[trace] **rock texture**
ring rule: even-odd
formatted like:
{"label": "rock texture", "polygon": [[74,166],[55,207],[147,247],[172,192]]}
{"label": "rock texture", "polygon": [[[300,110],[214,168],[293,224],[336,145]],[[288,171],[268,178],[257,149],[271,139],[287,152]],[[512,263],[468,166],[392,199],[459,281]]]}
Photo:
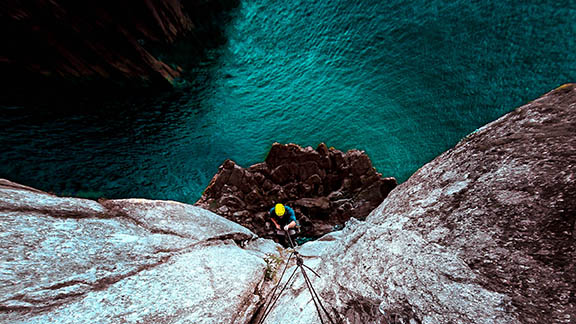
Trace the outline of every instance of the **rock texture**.
{"label": "rock texture", "polygon": [[275,244],[255,238],[254,234],[241,226],[200,208],[175,202],[132,199],[95,202],[90,200],[58,197],[4,180],[0,180],[0,323],[247,323],[252,316],[260,299],[259,292],[267,289],[263,283],[266,267],[266,255],[278,254]]}
{"label": "rock texture", "polygon": [[301,224],[303,236],[317,237],[334,230],[334,226],[340,226],[351,217],[364,219],[370,211],[377,207],[388,194],[397,184],[395,178],[385,178],[373,168],[368,156],[362,151],[352,150],[345,153],[322,144],[315,150],[311,147],[303,148],[294,144],[283,145],[274,143],[265,161],[245,169],[230,160],[225,161],[206,189],[201,198],[195,204],[232,220],[250,229],[260,236],[267,236],[269,231],[266,224],[268,210],[276,203],[284,203],[294,209]]}
{"label": "rock texture", "polygon": [[[309,289],[306,284],[302,273],[297,267],[296,261],[293,257],[279,286],[283,287],[288,283],[287,289],[283,291],[278,300],[263,323],[287,323],[300,324],[321,323]],[[307,267],[305,270],[314,288],[318,292],[322,290],[325,291],[333,285],[330,281],[330,269],[326,268],[327,261],[325,260],[329,251],[339,244],[343,237],[346,231],[336,231],[328,234],[317,240],[309,242],[296,248],[306,266],[315,271],[320,277],[315,276]],[[346,323],[345,319],[344,317],[340,315],[335,307],[333,295],[324,294],[322,297],[322,305],[330,312],[332,319],[339,323]],[[267,303],[258,310],[251,323],[258,323],[262,317]],[[346,322],[349,323],[362,324],[367,322],[353,320]],[[330,323],[329,319],[323,313],[323,323]],[[289,276],[296,270],[294,278],[288,282]],[[358,222],[354,219],[350,219],[349,223],[353,223]]]}
{"label": "rock texture", "polygon": [[131,86],[154,85],[170,86],[175,77],[180,76],[180,70],[161,61],[149,51],[150,47],[166,46],[187,33],[199,31],[207,26],[198,26],[207,17],[213,16],[215,10],[221,10],[228,1],[207,1],[149,0],[84,3],[61,0],[49,0],[27,1],[7,0],[0,7],[0,29],[5,39],[0,56],[0,70],[4,82],[14,87],[20,86],[30,90],[32,84],[50,86],[55,82],[62,85],[78,84],[91,85],[114,82],[118,84]]}
{"label": "rock texture", "polygon": [[[350,218],[343,231],[331,233],[297,248],[305,263],[321,276],[309,275],[327,310],[341,323],[400,323],[421,324],[448,323],[573,323],[576,315],[576,85],[568,83],[471,134],[454,147],[417,171],[408,181],[399,186],[363,221]],[[197,207],[177,203],[134,199],[101,201],[58,197],[0,179],[0,323],[255,323],[262,314],[262,301],[272,287],[262,281],[267,277],[276,278],[286,252],[269,240],[257,239],[250,230]],[[319,323],[313,301],[300,274],[284,291],[265,323]],[[272,154],[265,162],[274,165],[269,176],[279,177],[285,185],[294,175],[282,179],[282,163]],[[232,164],[228,177],[236,180],[241,191],[248,172]],[[305,154],[322,157],[323,147],[318,150],[304,149]],[[263,171],[265,163],[248,168]],[[216,177],[209,189],[219,185]]]}
{"label": "rock texture", "polygon": [[[316,250],[315,268],[323,278],[315,281],[322,297],[346,323],[575,323],[576,312],[576,86],[569,83],[487,125],[465,138],[455,147],[423,167],[408,180],[391,192],[387,199],[362,222],[350,220],[337,240],[315,242],[325,246]],[[308,297],[302,295],[300,285],[297,281],[279,302],[279,308],[271,314],[269,323],[309,323],[314,321],[315,310]]]}

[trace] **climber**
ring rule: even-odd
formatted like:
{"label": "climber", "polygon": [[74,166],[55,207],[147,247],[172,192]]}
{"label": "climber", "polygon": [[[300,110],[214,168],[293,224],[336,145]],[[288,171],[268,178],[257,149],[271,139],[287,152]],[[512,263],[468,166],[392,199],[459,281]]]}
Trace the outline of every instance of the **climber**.
{"label": "climber", "polygon": [[296,218],[294,210],[291,208],[282,204],[278,203],[274,207],[270,209],[269,214],[272,222],[276,228],[276,234],[283,238],[286,244],[286,246],[288,242],[286,236],[285,238],[287,232],[290,236],[294,236],[299,226],[298,222]]}

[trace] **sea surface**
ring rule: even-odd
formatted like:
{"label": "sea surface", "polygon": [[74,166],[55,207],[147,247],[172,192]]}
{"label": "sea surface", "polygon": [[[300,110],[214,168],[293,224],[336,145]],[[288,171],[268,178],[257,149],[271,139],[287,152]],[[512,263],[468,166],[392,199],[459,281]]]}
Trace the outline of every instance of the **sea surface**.
{"label": "sea surface", "polygon": [[209,51],[202,60],[187,71],[188,80],[180,80],[176,89],[153,95],[99,96],[99,100],[63,98],[59,101],[35,104],[0,104],[0,177],[63,195],[112,198],[137,197],[174,200],[191,203],[197,200],[221,163],[229,158],[244,166],[263,161],[273,142],[317,146],[321,141],[340,150],[357,149],[365,150],[380,173],[404,181],[420,167],[454,145],[470,132],[564,83],[576,81],[576,1],[519,1],[379,1],[298,0],[284,1],[243,0],[223,29],[227,43]]}

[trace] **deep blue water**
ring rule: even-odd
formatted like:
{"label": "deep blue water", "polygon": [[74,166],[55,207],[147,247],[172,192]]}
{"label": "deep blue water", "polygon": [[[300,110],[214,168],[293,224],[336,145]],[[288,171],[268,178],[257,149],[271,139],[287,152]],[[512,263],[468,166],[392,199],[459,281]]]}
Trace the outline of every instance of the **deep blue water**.
{"label": "deep blue water", "polygon": [[404,181],[421,166],[452,146],[475,129],[562,84],[576,81],[576,1],[558,1],[374,1],[299,0],[285,1],[244,0],[225,29],[227,44],[210,51],[205,59],[189,73],[196,78],[171,92],[153,96],[129,96],[100,101],[63,99],[58,104],[32,105],[2,105],[0,125],[0,176],[56,193],[95,197],[141,197],[194,202],[224,159],[230,158],[245,166],[262,161],[273,141],[315,146],[322,141],[341,150],[356,148],[366,150],[377,169],[385,175]]}

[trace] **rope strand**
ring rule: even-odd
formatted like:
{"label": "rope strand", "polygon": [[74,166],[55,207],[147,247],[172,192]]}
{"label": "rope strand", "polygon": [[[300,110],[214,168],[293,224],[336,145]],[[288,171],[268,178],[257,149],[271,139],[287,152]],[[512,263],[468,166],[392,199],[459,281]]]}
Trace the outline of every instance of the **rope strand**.
{"label": "rope strand", "polygon": [[311,268],[307,266],[304,264],[303,265],[303,266],[312,271],[317,277],[321,278],[322,277]]}
{"label": "rope strand", "polygon": [[[330,315],[325,308],[322,303],[309,278],[307,274],[303,268],[301,268],[302,273],[306,280],[310,283],[309,287],[311,291],[311,295],[317,299],[320,306],[332,324],[335,324],[334,320],[332,319]],[[319,309],[316,310],[320,313]]]}
{"label": "rope strand", "polygon": [[[272,299],[274,298],[274,295],[281,282],[284,275],[287,269],[292,256],[293,256],[294,252],[292,252],[289,256],[289,257],[286,263],[283,271],[278,282],[274,288],[270,295],[270,302],[269,300],[268,305],[265,309],[265,314],[270,311],[267,309],[270,307]],[[262,324],[264,320],[260,320],[258,323],[258,324]]]}
{"label": "rope strand", "polygon": [[[291,237],[288,231],[285,231],[293,251],[290,255],[281,276],[279,281],[271,293],[271,296],[267,306],[265,307],[264,314],[257,324],[263,324],[268,315],[270,314],[274,306],[279,299],[283,292],[288,286],[288,285],[295,275],[297,270],[300,269],[307,287],[310,293],[319,317],[321,324],[324,324],[324,320],[320,308],[322,309],[331,324],[336,324],[335,322],[323,305],[321,300],[314,288],[311,281],[304,268],[306,268],[313,272],[317,277],[321,276],[311,268],[304,264],[301,256],[295,251],[295,247]],[[274,295],[281,282],[293,254],[296,256],[296,267],[283,287],[276,297]]]}
{"label": "rope strand", "polygon": [[309,291],[310,291],[315,307],[318,313],[318,316],[322,324],[324,324],[323,318],[317,303],[316,299],[312,293],[311,283],[305,273],[303,269],[303,268],[300,267],[301,270],[303,274],[305,282]]}
{"label": "rope strand", "polygon": [[268,309],[259,323],[262,324],[264,323],[264,321],[268,315],[269,315],[273,308],[273,307],[279,299],[282,293],[286,288],[295,275],[298,268],[295,268],[293,272],[284,286],[281,290],[277,297],[275,298],[273,303],[270,304]]}
{"label": "rope strand", "polygon": [[[310,292],[322,324],[323,320],[321,314],[321,313],[315,300],[315,297],[318,301],[318,303],[322,309],[326,314],[331,323],[335,324],[329,313],[327,312],[313,286],[312,283],[304,269],[305,267],[312,271],[316,276],[320,277],[318,273],[317,273],[312,269],[304,264],[300,256],[296,255],[297,260],[297,264],[301,271],[307,283],[308,288]],[[290,233],[286,230],[286,234],[293,249],[295,249],[292,238],[291,239]]]}
{"label": "rope strand", "polygon": [[294,242],[293,242],[291,237],[289,231],[285,231],[287,236],[288,236],[289,241],[292,248],[295,249],[295,247]]}

